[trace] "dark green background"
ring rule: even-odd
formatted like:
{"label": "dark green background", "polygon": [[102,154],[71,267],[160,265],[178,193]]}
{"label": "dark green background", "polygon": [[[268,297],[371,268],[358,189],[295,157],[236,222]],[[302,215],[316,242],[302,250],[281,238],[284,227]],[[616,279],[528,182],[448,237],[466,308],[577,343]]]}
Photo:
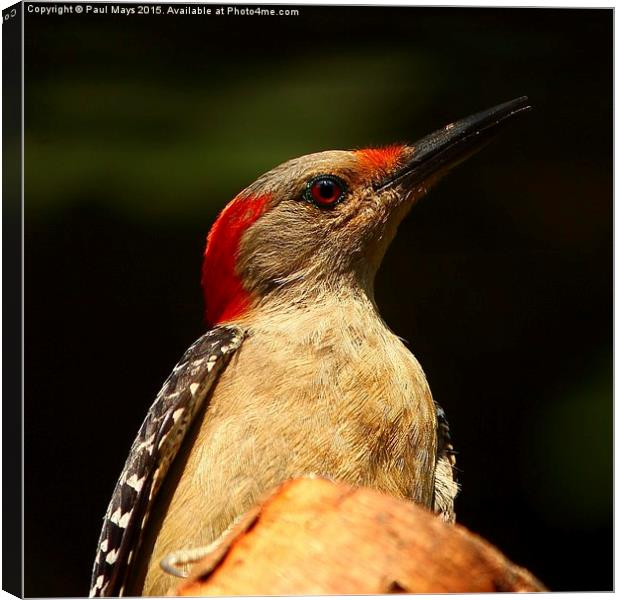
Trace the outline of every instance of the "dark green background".
{"label": "dark green background", "polygon": [[407,340],[426,370],[433,392],[450,418],[463,488],[458,504],[459,521],[499,546],[510,558],[527,567],[554,590],[610,590],[612,583],[612,10],[374,8],[301,6],[298,17],[37,16],[25,13],[25,109],[26,595],[85,595],[101,519],[133,437],[158,388],[186,347],[203,331],[199,272],[204,238],[218,210],[258,175],[288,158],[322,149],[360,147],[415,139],[455,119],[527,93],[536,109],[506,130],[494,144],[450,175],[409,215],[389,253],[377,281],[377,300],[390,327]]}

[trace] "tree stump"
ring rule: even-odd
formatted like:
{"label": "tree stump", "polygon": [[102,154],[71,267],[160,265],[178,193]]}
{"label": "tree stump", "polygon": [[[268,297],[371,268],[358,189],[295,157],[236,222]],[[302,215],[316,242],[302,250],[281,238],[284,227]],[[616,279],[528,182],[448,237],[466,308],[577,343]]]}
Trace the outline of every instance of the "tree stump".
{"label": "tree stump", "polygon": [[186,580],[171,591],[173,595],[191,596],[361,594],[473,592],[545,591],[544,586],[526,570],[512,563],[490,544],[461,526],[446,524],[426,510],[412,503],[366,488],[356,488],[319,478],[301,478],[284,483],[260,505],[248,513],[193,569]]}

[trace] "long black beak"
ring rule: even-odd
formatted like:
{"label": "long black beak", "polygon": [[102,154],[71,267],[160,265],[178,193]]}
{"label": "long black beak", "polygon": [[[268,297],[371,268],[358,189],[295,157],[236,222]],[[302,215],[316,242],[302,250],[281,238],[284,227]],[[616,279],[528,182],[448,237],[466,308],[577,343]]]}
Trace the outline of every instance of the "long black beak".
{"label": "long black beak", "polygon": [[472,155],[489,142],[507,121],[516,115],[531,109],[527,97],[523,96],[447,125],[443,128],[421,139],[411,147],[411,156],[406,163],[387,178],[375,184],[375,190],[379,191],[402,183],[408,187],[421,183],[431,176],[448,170]]}

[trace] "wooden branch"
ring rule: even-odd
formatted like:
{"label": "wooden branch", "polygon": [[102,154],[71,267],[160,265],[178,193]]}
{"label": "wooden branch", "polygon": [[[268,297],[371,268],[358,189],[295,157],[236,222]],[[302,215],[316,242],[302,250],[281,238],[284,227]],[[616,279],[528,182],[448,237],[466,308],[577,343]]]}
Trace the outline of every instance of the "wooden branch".
{"label": "wooden branch", "polygon": [[513,564],[490,544],[460,526],[446,524],[421,507],[367,488],[355,488],[318,478],[305,478],[289,481],[281,486],[261,505],[248,513],[236,527],[220,541],[216,548],[195,567],[188,579],[171,592],[181,596],[256,595],[375,594],[399,592],[470,592],[545,591],[544,586],[526,570]]}

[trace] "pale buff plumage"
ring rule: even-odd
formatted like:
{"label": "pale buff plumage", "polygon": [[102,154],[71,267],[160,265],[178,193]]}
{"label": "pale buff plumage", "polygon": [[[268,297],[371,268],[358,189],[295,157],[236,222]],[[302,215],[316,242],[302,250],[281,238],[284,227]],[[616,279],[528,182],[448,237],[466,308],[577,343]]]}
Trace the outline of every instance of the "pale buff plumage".
{"label": "pale buff plumage", "polygon": [[[185,548],[204,546],[216,539],[233,520],[255,504],[263,494],[287,478],[313,473],[360,485],[367,485],[432,507],[436,445],[435,409],[426,379],[417,360],[376,314],[374,305],[360,290],[350,290],[331,302],[284,312],[267,307],[247,320],[249,335],[221,377],[200,424],[162,494],[150,530],[157,533],[142,593],[148,595],[164,595],[176,581],[160,569],[159,562],[166,554],[178,550],[181,539]],[[144,543],[143,551],[149,551],[153,536]]]}

